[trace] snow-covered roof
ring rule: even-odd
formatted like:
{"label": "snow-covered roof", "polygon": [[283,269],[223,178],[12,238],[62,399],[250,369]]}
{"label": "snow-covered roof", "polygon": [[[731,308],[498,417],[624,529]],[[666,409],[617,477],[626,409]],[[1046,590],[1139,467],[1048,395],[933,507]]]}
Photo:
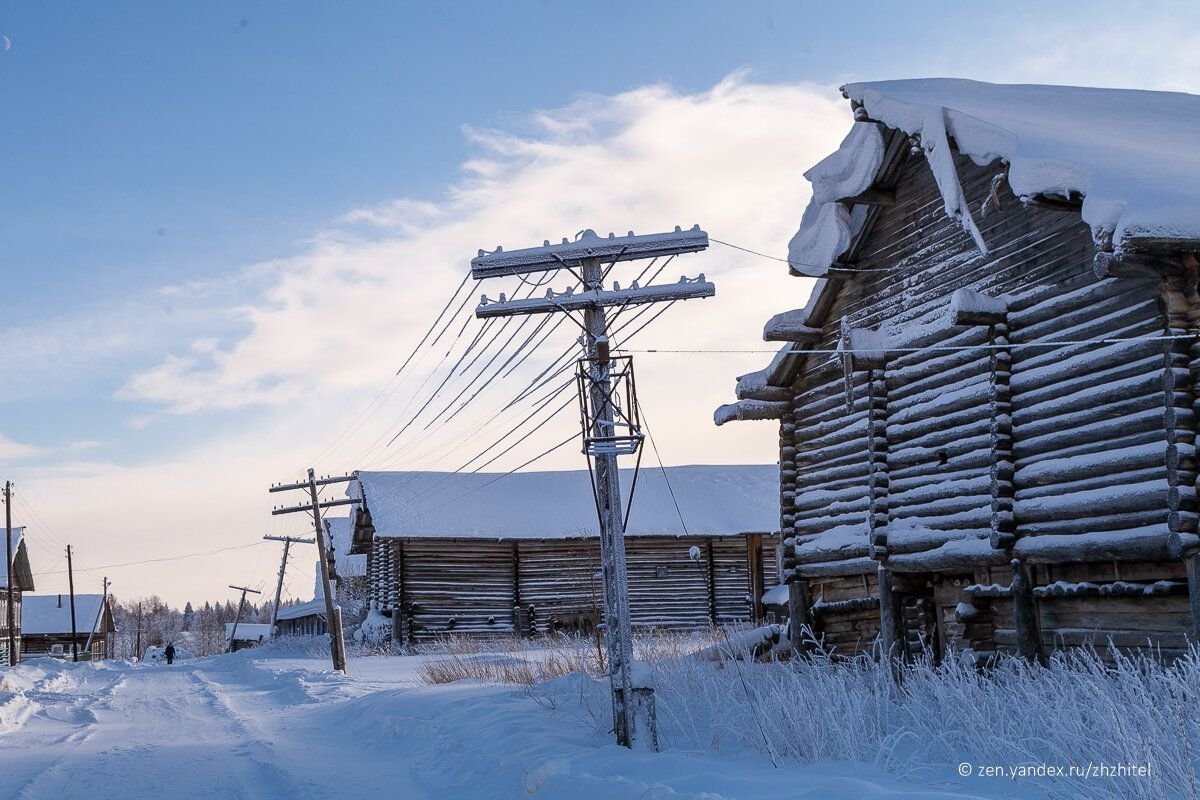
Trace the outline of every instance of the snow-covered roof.
{"label": "snow-covered roof", "polygon": [[[19,588],[25,591],[31,591],[34,587],[25,541],[25,527],[12,527],[13,574],[15,575],[14,588]],[[8,584],[9,565],[4,561],[0,560],[0,588],[7,588]],[[7,543],[4,539],[4,531],[0,528],[0,553],[4,553],[7,548]]]}
{"label": "snow-covered roof", "polygon": [[[597,513],[587,470],[503,474],[491,473],[457,474],[438,472],[360,472],[358,482],[350,484],[351,494],[363,490],[377,536],[397,537],[560,538],[598,535]],[[777,466],[668,466],[669,487],[661,469],[642,466],[633,499],[627,535],[683,535],[682,515],[690,534],[728,535],[752,531],[765,532],[777,529],[778,499]],[[622,499],[628,501],[633,469],[621,469]]]}
{"label": "snow-covered roof", "polygon": [[[862,108],[869,119],[918,137],[944,200],[946,212],[961,223],[985,253],[988,249],[972,218],[955,171],[949,141],[980,166],[1000,160],[1008,165],[1008,184],[1020,197],[1082,198],[1082,217],[1099,241],[1111,240],[1117,251],[1137,240],[1200,241],[1200,162],[1195,153],[1200,134],[1200,96],[1181,93],[1039,85],[999,85],[959,79],[940,78],[847,84],[842,91]],[[789,247],[789,260],[796,272],[820,276],[851,245],[851,213],[838,201],[867,191],[883,159],[883,141],[874,122],[857,122],[839,150],[805,173],[813,184],[813,198]]]}
{"label": "snow-covered roof", "polygon": [[[66,594],[48,595],[32,595],[26,594],[22,596],[21,611],[21,630],[23,635],[70,635],[72,629],[70,596]],[[99,629],[104,596],[100,594],[75,594],[76,633],[83,636]]]}
{"label": "snow-covered roof", "polygon": [[316,615],[324,617],[326,612],[323,598],[281,608],[277,615],[277,620],[285,620],[296,619]]}
{"label": "snow-covered roof", "polygon": [[[271,630],[270,624],[254,623],[239,623],[237,626],[237,641],[255,641],[270,638]],[[234,623],[225,623],[225,639],[228,641],[233,631]]]}

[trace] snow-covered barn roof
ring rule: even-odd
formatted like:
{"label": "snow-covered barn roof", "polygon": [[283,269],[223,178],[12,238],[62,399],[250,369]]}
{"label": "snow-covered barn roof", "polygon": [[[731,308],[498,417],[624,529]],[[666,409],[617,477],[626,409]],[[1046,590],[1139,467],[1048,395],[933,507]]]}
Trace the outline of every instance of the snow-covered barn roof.
{"label": "snow-covered barn roof", "polygon": [[[361,472],[349,491],[356,494],[361,486],[378,537],[562,538],[598,535],[597,513],[587,470],[503,474],[491,473],[459,474],[439,472]],[[682,516],[689,534],[718,535],[774,531],[777,526],[777,466],[668,466],[669,486],[660,469],[642,466],[633,499],[627,535],[683,536]],[[633,469],[621,471],[622,497],[628,501]]]}
{"label": "snow-covered barn roof", "polygon": [[[1099,247],[1121,252],[1149,246],[1195,250],[1200,238],[1200,158],[1195,157],[1200,134],[1200,96],[1182,93],[1035,85],[1000,85],[960,79],[938,78],[848,84],[842,88],[859,117],[837,151],[806,172],[814,193],[787,251],[792,273],[819,278],[805,308],[776,315],[764,328],[764,340],[793,342],[789,349],[802,350],[816,339],[836,286],[824,277],[863,233],[868,203],[858,203],[889,168],[881,126],[917,136],[943,198],[945,210],[970,233],[983,253],[989,248],[970,215],[954,166],[950,145],[980,165],[1002,162],[1010,189],[1021,198],[1078,201],[1083,221],[1090,225]],[[738,402],[720,407],[713,416],[718,425],[731,420],[778,418],[781,409],[766,399],[772,387],[785,386],[805,359],[776,357],[758,376],[757,391],[750,395],[739,379]]]}
{"label": "snow-covered barn roof", "polygon": [[[270,624],[257,623],[239,623],[237,626],[237,641],[258,641],[270,638],[271,632],[271,628]],[[234,623],[225,623],[225,638],[227,642],[233,632]]]}
{"label": "snow-covered barn roof", "polygon": [[[13,587],[24,592],[33,591],[34,585],[31,567],[28,556],[25,539],[25,527],[12,527],[13,549],[13,561],[11,567],[11,571],[14,577]],[[8,588],[9,566],[5,561],[0,561],[0,588]],[[0,554],[7,550],[7,543],[3,540],[4,532],[0,529]]]}
{"label": "snow-covered barn roof", "polygon": [[[1117,251],[1142,240],[1200,242],[1200,164],[1195,147],[1200,137],[1200,96],[1182,93],[1035,85],[1003,85],[944,78],[848,84],[842,90],[870,119],[919,138],[949,213],[961,222],[985,252],[987,248],[972,219],[954,169],[950,145],[982,166],[999,160],[1008,165],[1008,184],[1019,197],[1082,198],[1082,220],[1091,226],[1098,241],[1110,241]],[[883,141],[874,122],[857,122],[839,150],[805,174],[813,184],[813,199],[789,248],[789,260],[799,273],[820,276],[849,246],[851,235],[849,212],[840,201],[864,193],[870,186],[883,160]]]}
{"label": "snow-covered barn roof", "polygon": [[277,620],[284,620],[297,619],[310,616],[316,616],[325,617],[325,611],[324,600],[322,598],[282,608],[281,608],[277,615]]}
{"label": "snow-covered barn roof", "polygon": [[[27,595],[22,596],[21,611],[21,630],[23,635],[70,635],[72,629],[70,596],[65,594],[49,595]],[[98,632],[102,616],[104,594],[75,594],[76,633],[82,635]]]}

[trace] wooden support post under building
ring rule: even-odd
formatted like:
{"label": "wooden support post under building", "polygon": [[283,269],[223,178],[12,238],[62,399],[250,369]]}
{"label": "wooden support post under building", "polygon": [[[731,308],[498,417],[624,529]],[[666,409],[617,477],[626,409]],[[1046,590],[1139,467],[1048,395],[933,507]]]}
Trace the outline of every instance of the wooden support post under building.
{"label": "wooden support post under building", "polygon": [[746,538],[747,550],[747,560],[752,620],[756,623],[762,623],[764,612],[762,598],[765,590],[763,568],[762,534],[748,534]]}
{"label": "wooden support post under building", "polygon": [[1013,603],[1017,650],[1019,655],[1027,660],[1044,663],[1037,618],[1037,610],[1032,583],[1027,566],[1017,559],[1013,559],[1011,563],[1012,571],[1011,592]]}
{"label": "wooden support post under building", "polygon": [[1187,577],[1189,604],[1191,615],[1191,623],[1190,636],[1192,644],[1200,644],[1200,554],[1194,554],[1185,559]]}
{"label": "wooden support post under building", "polygon": [[894,590],[892,574],[886,567],[880,565],[877,571],[880,597],[880,643],[883,654],[894,666],[894,670],[898,676],[898,666],[905,660],[905,640],[903,628],[903,622],[898,595]]}
{"label": "wooden support post under building", "polygon": [[801,579],[795,578],[788,584],[789,596],[789,635],[792,649],[797,655],[807,652],[809,645],[809,640],[813,635],[811,630],[810,601],[807,582]]}

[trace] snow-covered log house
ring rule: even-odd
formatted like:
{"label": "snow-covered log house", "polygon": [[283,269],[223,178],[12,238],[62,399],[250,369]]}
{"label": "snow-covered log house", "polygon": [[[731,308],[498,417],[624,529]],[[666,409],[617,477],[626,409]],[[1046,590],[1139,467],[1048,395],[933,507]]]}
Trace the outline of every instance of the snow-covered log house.
{"label": "snow-covered log house", "polygon": [[[603,604],[596,506],[587,470],[502,474],[421,472],[360,472],[348,491],[365,502],[354,513],[354,552],[368,554],[369,628],[386,629],[383,617],[389,618],[393,642],[416,640],[447,634],[525,635],[555,630],[584,633],[593,631]],[[641,470],[633,492],[626,537],[631,613],[635,627],[686,628],[763,617],[762,595],[778,584],[774,501],[776,470],[770,466],[688,466]],[[621,470],[623,497],[629,501],[633,470]]]}
{"label": "snow-covered log house", "polygon": [[[32,592],[34,588],[33,576],[25,541],[25,527],[13,527],[12,532],[12,559],[10,564],[7,558],[8,541],[0,541],[0,546],[5,554],[5,561],[0,562],[3,567],[0,571],[0,666],[7,665],[9,661],[10,640],[19,662],[21,652],[22,595],[26,592]],[[11,631],[8,625],[9,610],[8,601],[10,580],[12,588],[12,611],[13,625]],[[5,535],[0,530],[0,536]]]}
{"label": "snow-covered log house", "polygon": [[57,594],[53,595],[26,595],[23,599],[22,634],[22,651],[26,657],[41,656],[71,658],[73,641],[81,659],[98,660],[109,657],[116,627],[107,596],[100,594],[76,594],[74,600],[75,622],[75,634],[72,640],[71,600],[70,595]]}
{"label": "snow-covered log house", "polygon": [[814,194],[788,250],[790,270],[812,289],[805,308],[782,311],[766,323],[764,340],[784,343],[767,369],[739,378],[736,403],[718,408],[715,421],[775,419],[779,427],[779,500],[783,564],[793,628],[805,623],[840,653],[864,651],[877,637],[895,653],[1012,652],[1039,659],[1054,648],[1156,645],[1167,656],[1179,654],[1200,628],[1196,434],[1200,357],[1200,97],[1173,93],[1045,86],[1004,86],[946,78],[846,85],[854,125],[839,150],[808,171]]}

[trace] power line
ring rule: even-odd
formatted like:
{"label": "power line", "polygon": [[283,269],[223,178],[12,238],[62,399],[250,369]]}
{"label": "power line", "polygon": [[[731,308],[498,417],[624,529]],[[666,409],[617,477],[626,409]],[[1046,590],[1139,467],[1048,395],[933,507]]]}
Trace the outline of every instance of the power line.
{"label": "power line", "polygon": [[860,268],[828,264],[823,266],[814,264],[809,264],[775,256],[710,237],[709,241],[740,251],[767,259],[787,264],[791,267],[805,267],[823,272],[831,268],[841,272],[867,273],[872,272],[890,272],[895,270],[891,267]]}
{"label": "power line", "polygon": [[[258,546],[265,542],[258,541],[251,544],[225,547],[210,551],[184,554],[176,556],[156,558],[124,563],[101,565],[94,569],[101,570],[155,563],[159,563],[175,561],[196,557],[210,556],[225,552],[246,549]],[[35,573],[35,577],[58,574],[65,574],[68,570],[57,570]]]}
{"label": "power line", "polygon": [[[1131,337],[1112,337],[1076,340],[1063,340],[1001,344],[955,345],[933,345],[921,347],[842,348],[830,349],[806,349],[790,350],[781,354],[786,357],[808,355],[878,354],[882,352],[893,353],[909,353],[939,351],[1007,350],[1033,348],[1051,348],[1063,346],[1073,346],[1200,339],[1200,334],[1180,334]],[[654,354],[765,354],[780,355],[780,351],[764,349],[641,349],[615,348],[619,352]]]}

